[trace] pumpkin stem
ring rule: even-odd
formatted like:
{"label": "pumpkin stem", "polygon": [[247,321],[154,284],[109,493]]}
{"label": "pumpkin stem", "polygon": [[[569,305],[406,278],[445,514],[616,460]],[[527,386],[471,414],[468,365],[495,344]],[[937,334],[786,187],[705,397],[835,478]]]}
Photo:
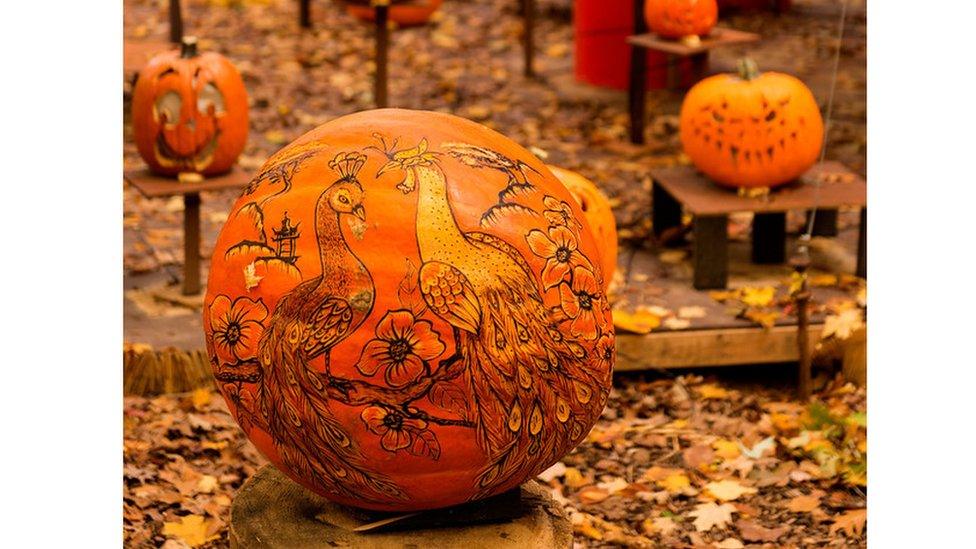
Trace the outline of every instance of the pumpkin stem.
{"label": "pumpkin stem", "polygon": [[181,43],[181,49],[180,58],[191,58],[197,56],[197,37],[193,36],[184,36]]}
{"label": "pumpkin stem", "polygon": [[745,81],[749,81],[758,77],[760,73],[759,72],[758,66],[755,61],[747,57],[745,58],[740,58],[737,62],[738,72],[738,76]]}

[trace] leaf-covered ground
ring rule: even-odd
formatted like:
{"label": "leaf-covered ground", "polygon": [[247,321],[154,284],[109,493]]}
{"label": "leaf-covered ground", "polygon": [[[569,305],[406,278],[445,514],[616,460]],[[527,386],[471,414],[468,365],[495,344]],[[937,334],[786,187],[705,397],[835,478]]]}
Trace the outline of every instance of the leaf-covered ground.
{"label": "leaf-covered ground", "polygon": [[[808,406],[801,405],[784,389],[739,382],[725,383],[696,376],[640,375],[619,376],[604,415],[581,446],[540,476],[570,513],[579,547],[760,547],[865,546],[866,438],[865,391],[839,381],[828,384]],[[127,546],[226,546],[230,502],[241,484],[265,462],[237,427],[219,396],[205,389],[189,394],[125,398],[124,536]]]}

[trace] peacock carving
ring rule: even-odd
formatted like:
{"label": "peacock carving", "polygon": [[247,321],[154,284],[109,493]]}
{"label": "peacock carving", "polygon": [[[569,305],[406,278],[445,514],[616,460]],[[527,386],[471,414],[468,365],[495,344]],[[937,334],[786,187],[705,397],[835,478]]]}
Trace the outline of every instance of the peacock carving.
{"label": "peacock carving", "polygon": [[[319,195],[315,210],[316,233],[321,261],[321,274],[298,285],[279,301],[258,344],[258,354],[263,378],[259,393],[260,412],[279,455],[289,469],[331,492],[368,501],[385,501],[404,497],[401,489],[386,477],[372,470],[331,409],[328,389],[322,378],[330,373],[330,350],[360,326],[372,310],[375,290],[370,274],[346,243],[339,222],[346,215],[365,220],[362,186],[355,176],[366,159],[361,153],[339,154],[330,164],[342,176]],[[310,368],[311,361],[321,356],[325,359],[325,373]]]}
{"label": "peacock carving", "polygon": [[[404,194],[417,192],[416,233],[421,264],[418,272],[419,288],[431,312],[451,325],[457,350],[451,360],[460,362],[472,399],[469,403],[479,445],[489,460],[477,477],[475,498],[498,492],[540,472],[538,468],[556,460],[580,441],[606,402],[608,368],[599,368],[601,357],[595,356],[613,334],[606,313],[606,299],[593,277],[591,264],[567,246],[554,247],[552,258],[563,277],[544,285],[527,260],[513,245],[490,233],[461,230],[449,200],[451,185],[441,167],[443,153],[430,151],[425,138],[414,148],[387,152],[388,162],[378,171],[377,178],[396,170],[403,174],[397,186]],[[444,144],[448,157],[472,168],[500,170],[509,176],[508,186],[499,193],[500,203],[516,192],[528,193],[536,189],[526,176],[525,164],[508,159],[493,150],[461,144]],[[564,306],[557,312],[547,306],[543,295],[550,290],[572,301],[571,312],[592,319],[578,330],[561,330],[558,324],[566,319]],[[536,229],[525,237],[534,252],[533,241],[544,231]]]}

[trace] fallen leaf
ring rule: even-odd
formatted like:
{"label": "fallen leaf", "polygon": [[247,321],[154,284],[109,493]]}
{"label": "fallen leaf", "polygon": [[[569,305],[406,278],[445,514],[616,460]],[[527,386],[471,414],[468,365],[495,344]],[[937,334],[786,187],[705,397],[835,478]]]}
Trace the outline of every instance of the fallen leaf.
{"label": "fallen leaf", "polygon": [[724,439],[720,439],[713,442],[713,447],[716,451],[716,455],[726,460],[736,459],[740,454],[740,442]]}
{"label": "fallen leaf", "polygon": [[688,306],[684,307],[680,307],[678,310],[678,317],[687,319],[700,318],[704,318],[707,314],[704,308],[700,306]]}
{"label": "fallen leaf", "polygon": [[783,314],[777,310],[767,310],[749,309],[742,313],[743,317],[760,325],[765,329],[768,330],[774,327],[776,322]]}
{"label": "fallen leaf", "polygon": [[183,541],[192,547],[197,547],[216,539],[219,538],[219,535],[208,535],[209,529],[214,521],[205,519],[205,517],[200,515],[189,515],[181,517],[181,522],[164,522],[163,534],[167,536],[173,536]]}
{"label": "fallen leaf", "polygon": [[744,495],[749,495],[757,493],[757,489],[741,485],[738,481],[732,480],[723,480],[716,482],[711,482],[705,485],[706,494],[707,493],[722,501],[732,501]]}
{"label": "fallen leaf", "polygon": [[726,389],[713,384],[702,384],[695,388],[701,399],[705,400],[710,399],[725,399],[729,398],[730,394]]}
{"label": "fallen leaf", "polygon": [[660,482],[661,487],[672,493],[680,493],[690,487],[690,480],[684,473],[676,473],[668,476],[661,481]]}
{"label": "fallen leaf", "polygon": [[605,490],[596,486],[589,486],[579,491],[577,495],[582,504],[593,504],[601,502],[608,498],[610,494]]}
{"label": "fallen leaf", "polygon": [[765,453],[770,450],[775,451],[776,443],[773,437],[770,436],[757,443],[751,448],[746,447],[740,443],[738,443],[739,449],[743,455],[751,459],[759,459]]}
{"label": "fallen leaf", "polygon": [[770,304],[774,299],[776,291],[775,287],[768,286],[766,287],[745,287],[741,288],[741,301],[747,305],[753,307],[764,307]]}
{"label": "fallen leaf", "polygon": [[682,454],[685,464],[689,467],[703,471],[707,469],[710,464],[714,461],[715,455],[714,451],[709,445],[699,444],[685,449]]}
{"label": "fallen leaf", "polygon": [[745,541],[756,542],[775,542],[789,531],[790,527],[786,525],[776,528],[767,528],[753,521],[741,519],[734,523]]}
{"label": "fallen leaf", "polygon": [[541,473],[538,474],[537,477],[547,483],[556,478],[561,477],[565,474],[567,467],[561,462],[556,462],[556,463]]}
{"label": "fallen leaf", "polygon": [[824,326],[821,338],[825,339],[832,336],[842,340],[849,338],[852,333],[864,326],[862,309],[854,308],[840,312],[839,314],[826,316],[824,320]]}
{"label": "fallen leaf", "polygon": [[820,497],[812,495],[800,495],[791,499],[786,506],[790,511],[797,513],[811,512],[820,506]]}
{"label": "fallen leaf", "polygon": [[209,388],[200,388],[193,391],[191,395],[191,399],[193,408],[198,411],[203,411],[205,406],[211,402],[212,398],[212,394]]}
{"label": "fallen leaf", "polygon": [[687,514],[692,517],[695,517],[693,524],[696,530],[700,532],[705,532],[716,526],[723,528],[732,520],[732,513],[738,512],[736,507],[728,503],[724,503],[720,505],[713,502],[702,503],[697,505],[694,510]]}
{"label": "fallen leaf", "polygon": [[639,334],[646,334],[650,332],[661,325],[661,317],[652,313],[649,311],[641,310],[631,313],[621,310],[614,310],[612,315],[615,327],[624,330]]}
{"label": "fallen leaf", "polygon": [[854,509],[834,517],[834,521],[829,530],[830,536],[840,531],[852,536],[861,536],[867,519],[867,509]]}
{"label": "fallen leaf", "polygon": [[663,322],[663,326],[671,330],[682,330],[688,328],[691,324],[690,320],[673,317],[667,317]]}
{"label": "fallen leaf", "polygon": [[744,549],[744,546],[740,540],[731,537],[723,540],[714,545],[718,549]]}

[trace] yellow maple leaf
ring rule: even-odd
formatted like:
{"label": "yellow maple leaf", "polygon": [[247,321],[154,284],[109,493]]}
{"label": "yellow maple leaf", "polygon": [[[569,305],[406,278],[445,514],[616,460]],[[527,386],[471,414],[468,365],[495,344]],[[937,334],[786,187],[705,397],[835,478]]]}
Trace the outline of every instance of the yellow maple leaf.
{"label": "yellow maple leaf", "polygon": [[726,389],[713,384],[703,384],[696,387],[696,389],[701,399],[705,400],[710,399],[715,399],[720,400],[729,398],[730,394]]}
{"label": "yellow maple leaf", "polygon": [[745,287],[741,288],[741,301],[747,305],[754,307],[764,307],[770,304],[774,299],[776,291],[775,287],[769,286],[764,287]]}
{"label": "yellow maple leaf", "polygon": [[689,513],[689,516],[696,517],[693,523],[695,529],[699,532],[707,531],[716,526],[721,528],[727,525],[732,519],[732,513],[738,512],[737,508],[731,504],[725,503],[718,505],[712,501],[706,503],[698,504],[694,510]]}
{"label": "yellow maple leaf", "polygon": [[824,320],[824,326],[821,338],[827,338],[832,336],[842,340],[849,338],[852,333],[864,326],[862,311],[856,307],[850,309],[846,309],[835,315],[828,315]]}
{"label": "yellow maple leaf", "polygon": [[716,451],[716,455],[727,460],[737,458],[741,453],[738,442],[725,439],[719,439],[712,444]]}
{"label": "yellow maple leaf", "polygon": [[650,332],[661,325],[661,317],[646,310],[639,310],[631,313],[621,310],[614,310],[612,315],[615,327],[623,330],[639,334],[646,334]]}
{"label": "yellow maple leaf", "polygon": [[781,311],[771,310],[748,309],[743,313],[743,317],[760,325],[766,330],[768,330],[774,327],[775,323],[781,316]]}
{"label": "yellow maple leaf", "polygon": [[745,486],[734,480],[723,480],[721,481],[708,483],[705,487],[706,493],[722,501],[730,501],[735,500],[744,495],[749,495],[757,493],[757,489]]}
{"label": "yellow maple leaf", "polygon": [[683,492],[690,487],[690,480],[684,473],[676,473],[668,476],[661,481],[660,482],[661,487],[671,493],[679,493]]}
{"label": "yellow maple leaf", "polygon": [[214,521],[205,519],[205,517],[200,515],[188,515],[181,517],[181,522],[165,522],[163,530],[164,535],[178,538],[192,547],[198,547],[218,538],[220,535],[207,535]]}

